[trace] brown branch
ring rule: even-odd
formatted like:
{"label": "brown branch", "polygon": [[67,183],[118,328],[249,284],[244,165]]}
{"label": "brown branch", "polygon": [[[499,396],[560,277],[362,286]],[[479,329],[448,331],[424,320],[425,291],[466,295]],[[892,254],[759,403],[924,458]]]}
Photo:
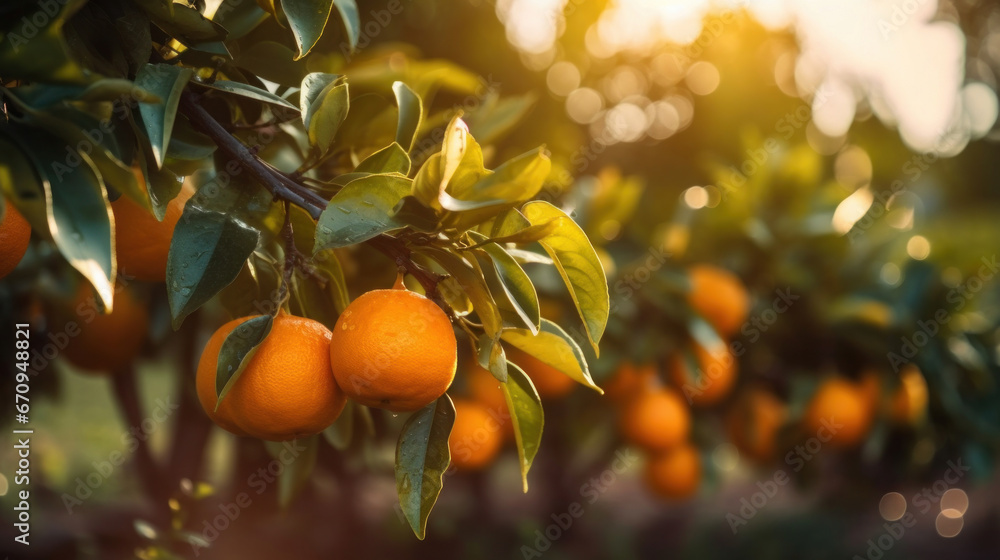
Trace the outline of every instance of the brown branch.
{"label": "brown branch", "polygon": [[[186,91],[181,94],[179,109],[197,129],[211,138],[224,153],[237,162],[259,183],[265,187],[275,198],[289,202],[306,210],[314,220],[318,220],[328,202],[304,185],[265,162],[235,137],[202,107],[196,94]],[[370,246],[383,253],[419,281],[429,296],[441,302],[436,288],[441,277],[415,263],[411,258],[410,251],[404,243],[390,236],[383,234],[365,242]]]}

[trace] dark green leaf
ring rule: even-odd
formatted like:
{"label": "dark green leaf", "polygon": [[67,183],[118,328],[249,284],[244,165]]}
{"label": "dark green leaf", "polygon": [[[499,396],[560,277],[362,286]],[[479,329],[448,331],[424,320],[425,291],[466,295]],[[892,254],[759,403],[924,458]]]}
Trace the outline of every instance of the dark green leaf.
{"label": "dark green leaf", "polygon": [[399,113],[396,135],[396,142],[408,152],[411,150],[419,130],[423,111],[421,98],[405,83],[397,81],[391,86],[395,95]]}
{"label": "dark green leaf", "polygon": [[223,80],[217,80],[210,83],[198,83],[209,88],[260,101],[274,105],[280,106],[294,110],[300,109],[287,100],[277,95],[257,87],[239,82]]}
{"label": "dark green leaf", "polygon": [[231,217],[220,213],[208,212],[190,204],[185,208],[174,232],[167,260],[167,285],[169,305],[175,329],[179,327],[185,317],[205,303],[233,281],[256,246],[259,234]]}
{"label": "dark green leaf", "polygon": [[422,409],[412,414],[403,427],[397,444],[395,474],[397,490],[403,514],[417,537],[422,540],[425,536],[427,519],[440,493],[443,483],[443,476],[450,464],[451,459],[448,441],[455,418],[455,407],[447,394]]}
{"label": "dark green leaf", "polygon": [[568,289],[582,319],[589,339],[596,353],[599,353],[598,345],[607,323],[610,307],[607,279],[597,253],[581,228],[559,209],[545,201],[533,201],[524,205],[520,210],[534,226],[562,218],[555,229],[539,241],[554,262]]}
{"label": "dark green leaf", "polygon": [[334,0],[334,5],[337,9],[339,13],[347,36],[347,40],[352,51],[357,48],[357,44],[361,31],[361,24],[357,5],[355,0]]}
{"label": "dark green leaf", "polygon": [[555,323],[546,319],[541,319],[541,330],[536,334],[524,329],[505,330],[502,335],[503,340],[530,355],[564,373],[579,383],[602,394],[604,392],[593,381],[583,352],[575,341]]}
{"label": "dark green leaf", "polygon": [[455,254],[435,247],[424,246],[419,248],[419,251],[435,261],[450,275],[457,281],[471,302],[484,327],[485,332],[492,337],[498,336],[502,327],[502,319],[496,304],[491,296],[482,274],[478,266]]}
{"label": "dark green leaf", "polygon": [[344,77],[340,75],[321,72],[314,72],[306,75],[302,80],[300,87],[299,107],[304,126],[308,128],[313,110],[318,107],[317,102],[328,88],[332,86],[343,82]]}
{"label": "dark green leaf", "polygon": [[[39,129],[19,125],[13,137],[33,163],[45,194],[47,228],[60,252],[93,286],[106,309],[112,310],[115,279],[117,270],[113,244],[114,236],[113,217],[103,182],[90,157],[74,150],[63,142]],[[67,154],[78,156],[75,164],[67,159]]]}
{"label": "dark green leaf", "polygon": [[217,363],[216,384],[217,401],[215,407],[215,411],[220,406],[224,398],[236,383],[260,345],[268,335],[273,324],[273,317],[269,315],[261,315],[247,320],[236,327],[225,339],[220,349]]}
{"label": "dark green leaf", "polygon": [[162,30],[188,46],[192,46],[207,42],[222,41],[227,38],[227,30],[220,24],[208,19],[196,9],[179,3],[156,0],[135,0],[137,4],[149,14],[151,20]]}
{"label": "dark green leaf", "polygon": [[387,231],[406,226],[391,216],[393,209],[400,200],[410,192],[410,180],[403,177],[388,175],[369,175],[348,184],[333,197],[318,221],[315,244],[313,252],[360,243]]}
{"label": "dark green leaf", "polygon": [[162,100],[158,103],[140,103],[139,110],[145,130],[151,146],[157,169],[162,168],[172,132],[180,96],[186,84],[192,75],[192,70],[165,64],[146,64],[136,77],[135,84],[151,92]]}
{"label": "dark green leaf", "polygon": [[347,83],[342,83],[325,89],[318,100],[310,108],[307,129],[310,144],[317,147],[322,154],[328,152],[332,146],[338,130],[348,114],[350,103]]}
{"label": "dark green leaf", "polygon": [[401,199],[392,212],[392,217],[398,221],[404,223],[417,230],[430,232],[435,230],[438,222],[438,218],[436,212],[411,195],[407,195]]}
{"label": "dark green leaf", "polygon": [[298,50],[295,60],[300,59],[310,52],[322,35],[333,7],[334,0],[282,0],[281,5],[293,34]]}
{"label": "dark green leaf", "polygon": [[254,43],[237,55],[237,65],[264,79],[287,86],[293,86],[299,83],[306,72],[305,61],[293,61],[294,52],[286,46],[274,41],[260,41]]}
{"label": "dark green leaf", "polygon": [[502,385],[514,430],[520,463],[524,493],[528,490],[527,474],[538,451],[540,446],[544,421],[544,416],[541,401],[531,381],[519,366],[511,362],[507,362],[508,379]]}
{"label": "dark green leaf", "polygon": [[[536,291],[529,277],[513,258],[500,246],[495,243],[487,243],[479,248],[487,257],[481,261],[488,283],[492,277],[495,281],[489,285],[498,307],[503,300],[507,306],[520,320],[512,326],[525,326],[534,333],[538,332],[540,317],[539,305]],[[484,236],[471,232],[475,241],[482,241]],[[494,284],[498,284],[498,290],[494,290]]]}

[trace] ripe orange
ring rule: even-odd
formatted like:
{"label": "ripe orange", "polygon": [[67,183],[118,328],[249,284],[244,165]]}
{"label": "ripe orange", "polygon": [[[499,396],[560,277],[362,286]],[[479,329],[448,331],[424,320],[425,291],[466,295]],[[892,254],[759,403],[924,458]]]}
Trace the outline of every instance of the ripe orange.
{"label": "ripe orange", "polygon": [[646,449],[656,451],[668,449],[685,441],[690,431],[690,414],[682,398],[674,390],[666,388],[657,388],[635,397],[622,412],[621,421],[621,430],[627,440]]}
{"label": "ripe orange", "polygon": [[928,390],[925,378],[916,366],[909,365],[900,374],[900,385],[891,398],[889,412],[893,423],[913,425],[923,418],[926,413],[928,402]]}
{"label": "ripe orange", "polygon": [[158,221],[152,213],[143,208],[126,196],[121,196],[111,205],[115,220],[115,233],[116,253],[119,272],[125,276],[145,281],[160,282],[165,280],[168,253],[174,230],[182,214],[185,203],[193,196],[195,190],[185,184],[176,198],[168,203],[163,221]]}
{"label": "ripe orange", "polygon": [[329,350],[330,360],[334,374],[340,386],[349,397],[364,405],[400,412],[420,409],[443,395],[453,381],[457,365],[457,343],[450,319],[434,302],[421,295],[406,289],[398,280],[393,289],[373,290],[364,294],[351,303],[336,321]]}
{"label": "ripe orange", "polygon": [[630,362],[623,362],[614,374],[611,380],[605,387],[605,394],[619,404],[624,403],[654,387],[656,383],[657,372],[655,365],[651,364],[636,366]]}
{"label": "ripe orange", "polygon": [[341,413],[346,403],[346,397],[335,382],[330,368],[329,353],[330,331],[317,321],[280,313],[274,319],[270,333],[258,347],[249,362],[216,411],[216,375],[220,350],[227,336],[252,316],[230,321],[215,331],[204,349],[199,362],[196,383],[199,401],[211,419],[230,432],[272,441],[285,441],[318,433],[332,424]]}
{"label": "ripe orange", "polygon": [[64,332],[70,334],[78,329],[79,333],[68,341],[64,354],[71,363],[88,373],[115,373],[134,360],[141,348],[149,329],[149,316],[144,304],[131,289],[117,285],[113,303],[113,313],[101,315],[89,284],[82,280],[70,309],[61,311],[65,315]]}
{"label": "ripe orange", "polygon": [[688,270],[691,286],[687,299],[689,304],[725,337],[733,335],[747,319],[750,304],[748,293],[738,277],[723,269],[709,265],[695,265]]}
{"label": "ripe orange", "polygon": [[30,241],[31,229],[29,224],[13,205],[8,202],[5,206],[4,214],[0,226],[0,278],[4,277],[14,270],[26,252]]}
{"label": "ripe orange", "polygon": [[718,402],[730,392],[735,381],[738,367],[735,360],[725,347],[711,352],[696,342],[691,348],[699,370],[691,373],[687,360],[677,352],[669,359],[668,370],[672,381],[689,401],[697,405],[709,405]]}
{"label": "ripe orange", "polygon": [[465,399],[456,399],[454,403],[456,411],[455,422],[449,438],[449,448],[451,452],[451,464],[461,470],[475,470],[483,467],[490,463],[499,451],[504,438],[502,425],[486,406],[476,401]]}
{"label": "ripe orange", "polygon": [[760,461],[766,461],[773,457],[776,450],[777,436],[787,417],[787,408],[783,402],[766,390],[754,388],[741,397],[730,412],[727,419],[728,431],[732,441],[742,453]]}
{"label": "ripe orange", "polygon": [[521,367],[531,380],[540,397],[553,399],[563,397],[573,390],[576,384],[574,380],[564,373],[542,361],[516,348],[511,348],[506,351],[507,359]]}
{"label": "ripe orange", "polygon": [[655,454],[648,458],[645,467],[645,481],[648,487],[653,493],[662,498],[674,500],[687,498],[695,494],[701,481],[702,469],[700,454],[697,449],[689,444],[685,443],[679,446],[664,452]]}
{"label": "ripe orange", "polygon": [[804,418],[804,427],[813,435],[821,439],[829,437],[829,444],[840,447],[848,447],[860,443],[868,431],[873,416],[867,398],[860,386],[844,378],[835,377],[827,380],[821,384],[808,405]]}

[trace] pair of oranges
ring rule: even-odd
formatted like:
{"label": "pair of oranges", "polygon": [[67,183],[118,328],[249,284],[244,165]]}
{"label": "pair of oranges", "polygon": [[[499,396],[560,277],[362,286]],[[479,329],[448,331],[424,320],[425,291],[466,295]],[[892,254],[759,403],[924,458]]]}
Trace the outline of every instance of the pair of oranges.
{"label": "pair of oranges", "polygon": [[322,431],[337,419],[349,398],[363,405],[401,412],[418,410],[443,395],[454,379],[457,363],[457,344],[450,320],[438,306],[424,296],[408,290],[398,281],[392,289],[369,291],[352,302],[339,317],[332,331],[317,321],[280,312],[274,319],[270,333],[258,347],[228,394],[218,403],[216,388],[216,376],[220,351],[227,337],[252,317],[238,318],[224,325],[213,334],[202,353],[197,372],[197,392],[202,406],[214,422],[232,433],[274,441],[294,439]]}
{"label": "pair of oranges", "polygon": [[691,496],[697,491],[702,475],[701,457],[697,449],[689,441],[691,418],[687,403],[678,391],[659,383],[655,364],[639,366],[626,362],[620,367],[607,387],[606,393],[620,408],[620,430],[626,440],[647,452],[644,475],[644,479],[651,492],[665,499],[683,499]]}

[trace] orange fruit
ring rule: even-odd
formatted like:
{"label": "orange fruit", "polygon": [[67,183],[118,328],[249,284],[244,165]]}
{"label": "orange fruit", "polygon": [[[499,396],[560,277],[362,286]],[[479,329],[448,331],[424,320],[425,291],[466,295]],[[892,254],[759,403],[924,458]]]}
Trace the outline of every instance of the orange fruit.
{"label": "orange fruit", "polygon": [[694,265],[688,270],[691,287],[687,299],[692,308],[706,319],[722,336],[727,337],[736,333],[747,319],[750,305],[748,293],[738,277],[723,269],[709,265]]}
{"label": "orange fruit", "polygon": [[646,449],[655,451],[668,449],[686,441],[690,430],[690,414],[681,396],[674,390],[667,388],[657,388],[635,397],[621,413],[621,430],[625,438],[632,443]]}
{"label": "orange fruit", "polygon": [[742,453],[760,461],[765,461],[773,457],[776,450],[777,436],[787,417],[787,408],[783,402],[766,390],[755,388],[742,395],[727,417],[728,431],[732,441]]}
{"label": "orange fruit", "polygon": [[564,373],[544,362],[516,348],[509,348],[506,352],[508,360],[521,367],[531,380],[540,397],[553,399],[563,397],[573,390],[576,384],[574,380]]}
{"label": "orange fruit", "polygon": [[735,382],[738,368],[735,360],[725,347],[713,352],[696,343],[691,348],[699,370],[691,373],[687,359],[677,352],[669,360],[668,369],[671,380],[691,403],[698,405],[710,405],[719,401],[729,393]]}
{"label": "orange fruit", "polygon": [[823,440],[828,437],[831,445],[842,447],[852,446],[860,443],[868,431],[872,418],[869,402],[860,385],[839,377],[834,377],[822,382],[807,407],[804,419],[805,428],[813,435]]}
{"label": "orange fruit", "polygon": [[477,470],[490,463],[500,450],[503,440],[502,425],[484,404],[468,399],[456,399],[454,402],[456,413],[454,424],[449,439],[449,447],[451,454],[451,464],[461,470]]}
{"label": "orange fruit", "polygon": [[0,278],[4,277],[16,268],[27,250],[30,241],[31,229],[29,224],[13,205],[8,202],[5,206],[4,214],[0,226]]}
{"label": "orange fruit", "polygon": [[636,366],[630,362],[624,362],[616,371],[610,381],[605,388],[605,394],[610,398],[618,403],[624,403],[654,387],[656,383],[657,372],[655,365],[651,364]]}
{"label": "orange fruit", "polygon": [[330,331],[319,322],[310,319],[279,313],[274,319],[270,333],[258,347],[235,384],[231,388],[216,411],[216,375],[220,350],[228,335],[252,317],[239,318],[225,324],[213,333],[201,355],[197,372],[196,384],[199,401],[211,419],[220,426],[233,433],[271,441],[285,441],[319,433],[335,421],[346,405],[346,398],[334,379],[330,368],[329,353]]}
{"label": "orange fruit", "polygon": [[329,350],[333,372],[340,386],[349,397],[364,405],[402,412],[420,409],[443,395],[453,381],[457,365],[457,343],[451,322],[441,308],[424,296],[407,290],[398,279],[395,288],[369,291],[352,302],[336,321]]}
{"label": "orange fruit", "polygon": [[913,425],[923,418],[926,413],[928,402],[928,390],[925,378],[916,366],[910,365],[903,369],[900,375],[900,387],[892,394],[889,409],[890,417],[894,423]]}
{"label": "orange fruit", "polygon": [[[64,351],[65,357],[74,365],[88,373],[115,373],[134,360],[142,347],[149,329],[149,315],[143,302],[139,300],[133,291],[122,286],[116,286],[112,313],[102,314],[88,282],[82,281],[72,304],[72,308],[61,312],[73,315],[65,322],[64,333],[70,334],[78,329],[78,334],[71,337]],[[70,327],[70,322],[75,323],[75,327]]]}
{"label": "orange fruit", "polygon": [[[118,270],[123,276],[144,281],[161,282],[165,280],[168,254],[173,233],[177,223],[181,217],[185,203],[193,196],[195,190],[186,184],[175,199],[168,203],[163,221],[158,221],[154,215],[126,196],[121,196],[111,205],[115,220],[115,239]],[[141,174],[137,175],[142,183]]]}
{"label": "orange fruit", "polygon": [[687,442],[672,449],[654,455],[648,458],[645,467],[644,479],[648,488],[655,494],[662,498],[672,500],[682,499],[690,497],[697,491],[701,480],[702,471],[701,458],[697,449]]}

